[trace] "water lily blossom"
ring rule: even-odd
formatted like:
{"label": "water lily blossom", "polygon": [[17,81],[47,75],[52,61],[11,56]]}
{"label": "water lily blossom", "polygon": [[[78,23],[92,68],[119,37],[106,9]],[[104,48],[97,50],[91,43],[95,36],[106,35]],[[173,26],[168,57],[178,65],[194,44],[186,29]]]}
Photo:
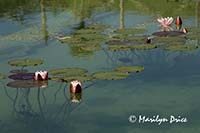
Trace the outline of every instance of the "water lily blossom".
{"label": "water lily blossom", "polygon": [[173,18],[171,17],[167,17],[165,18],[161,18],[156,20],[160,23],[160,24],[164,31],[168,31],[172,30],[170,26],[172,24],[173,20]]}
{"label": "water lily blossom", "polygon": [[73,80],[75,81],[71,81],[70,86],[70,93],[75,93],[73,94],[77,93],[81,93],[82,89],[81,84],[81,82],[77,80]]}
{"label": "water lily blossom", "polygon": [[182,30],[182,32],[186,34],[187,32],[188,34],[188,30],[184,27]]}
{"label": "water lily blossom", "polygon": [[36,71],[34,75],[34,80],[47,80],[48,78],[48,72],[46,71]]}
{"label": "water lily blossom", "polygon": [[178,25],[182,25],[182,20],[180,16],[178,16],[175,21],[175,24]]}

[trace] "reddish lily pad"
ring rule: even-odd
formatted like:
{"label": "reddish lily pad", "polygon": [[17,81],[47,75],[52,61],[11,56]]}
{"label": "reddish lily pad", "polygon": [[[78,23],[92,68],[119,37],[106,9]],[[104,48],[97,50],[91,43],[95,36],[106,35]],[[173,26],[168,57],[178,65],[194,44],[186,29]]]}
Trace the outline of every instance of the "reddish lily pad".
{"label": "reddish lily pad", "polygon": [[159,32],[155,32],[151,35],[162,37],[171,36],[185,36],[186,34],[184,32],[180,31],[160,31]]}
{"label": "reddish lily pad", "polygon": [[8,78],[15,80],[33,80],[34,78],[34,73],[18,73],[16,74],[10,75]]}

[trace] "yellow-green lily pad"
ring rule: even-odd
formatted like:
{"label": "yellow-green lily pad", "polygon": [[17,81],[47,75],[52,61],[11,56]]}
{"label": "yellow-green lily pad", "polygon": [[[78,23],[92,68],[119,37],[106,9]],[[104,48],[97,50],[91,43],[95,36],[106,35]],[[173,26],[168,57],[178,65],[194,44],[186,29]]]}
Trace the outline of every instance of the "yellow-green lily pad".
{"label": "yellow-green lily pad", "polygon": [[143,28],[127,28],[125,29],[118,29],[114,31],[115,33],[124,34],[142,34],[146,32],[147,30]]}
{"label": "yellow-green lily pad", "polygon": [[130,50],[130,47],[127,45],[110,45],[108,48],[108,50],[114,51],[123,50]]}
{"label": "yellow-green lily pad", "polygon": [[128,73],[133,72],[140,72],[144,70],[144,67],[142,66],[120,66],[122,67],[118,67],[117,66],[116,71],[123,72],[130,72]]}
{"label": "yellow-green lily pad", "polygon": [[62,79],[66,82],[70,82],[74,80],[77,80],[83,82],[89,81],[93,79],[93,77],[85,75],[81,75],[83,76],[67,76],[69,77],[66,76]]}
{"label": "yellow-green lily pad", "polygon": [[12,66],[23,66],[21,67],[30,66],[36,66],[42,64],[44,61],[41,59],[34,59],[30,58],[27,58],[23,59],[17,59],[9,61],[8,64]]}
{"label": "yellow-green lily pad", "polygon": [[114,71],[111,71],[107,72],[97,72],[93,74],[92,73],[92,77],[96,78],[94,79],[103,80],[118,80],[127,78],[129,75],[129,73],[125,72]]}
{"label": "yellow-green lily pad", "polygon": [[54,76],[77,76],[82,75],[88,72],[86,69],[80,68],[60,68],[62,69],[58,69],[50,70],[49,73],[50,74]]}
{"label": "yellow-green lily pad", "polygon": [[141,50],[145,50],[157,48],[157,45],[153,44],[140,44],[138,45],[130,45],[129,48],[132,49]]}
{"label": "yellow-green lily pad", "polygon": [[198,48],[198,46],[194,45],[172,45],[167,47],[166,46],[165,50],[174,51],[190,51],[194,50]]}

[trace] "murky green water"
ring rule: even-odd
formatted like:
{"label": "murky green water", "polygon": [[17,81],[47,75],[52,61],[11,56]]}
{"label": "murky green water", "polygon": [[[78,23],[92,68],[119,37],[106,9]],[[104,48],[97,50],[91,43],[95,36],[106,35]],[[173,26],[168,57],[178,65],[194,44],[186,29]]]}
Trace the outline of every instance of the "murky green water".
{"label": "murky green water", "polygon": [[[175,0],[134,0],[124,0],[124,3],[120,5],[120,1],[116,0],[51,0],[39,2],[34,0],[0,0],[0,73],[6,75],[10,75],[10,70],[19,69],[18,67],[10,66],[7,62],[14,59],[29,58],[41,58],[45,62],[41,65],[30,67],[26,67],[30,72],[34,72],[38,70],[49,70],[58,68],[73,67],[79,67],[87,69],[89,74],[99,71],[109,71],[114,69],[119,66],[144,66],[144,71],[132,74],[127,78],[120,80],[96,80],[92,82],[85,82],[83,86],[90,86],[83,90],[82,99],[80,103],[71,103],[67,98],[69,95],[68,85],[64,83],[48,80],[48,87],[42,89],[32,88],[28,89],[7,87],[7,83],[12,79],[5,79],[1,80],[0,89],[0,133],[62,133],[66,132],[75,133],[101,132],[154,133],[167,133],[188,132],[195,133],[200,131],[200,112],[199,97],[200,93],[199,86],[200,73],[199,69],[200,63],[200,53],[199,48],[189,51],[165,51],[162,46],[154,49],[146,50],[133,50],[111,51],[106,49],[94,50],[85,53],[78,50],[80,48],[66,43],[62,43],[55,38],[61,35],[70,35],[82,26],[97,24],[105,25],[104,32],[108,37],[114,34],[111,30],[122,28],[142,28],[146,29],[145,33],[139,34],[137,36],[148,36],[155,32],[160,30],[159,24],[156,18],[171,16],[175,19],[179,15],[183,21],[183,26],[189,29],[188,37],[192,34],[191,27],[199,30],[192,39],[185,38],[186,43],[197,46],[199,43],[199,38],[200,5],[199,1],[184,0],[176,2]],[[128,119],[130,115],[141,115],[149,117],[159,115],[166,118],[171,117],[169,115],[186,117],[188,121],[185,123],[171,123],[167,122],[160,125],[157,123],[130,123]],[[105,43],[105,39],[101,39],[101,46],[104,47]],[[151,42],[155,43],[156,39]]]}

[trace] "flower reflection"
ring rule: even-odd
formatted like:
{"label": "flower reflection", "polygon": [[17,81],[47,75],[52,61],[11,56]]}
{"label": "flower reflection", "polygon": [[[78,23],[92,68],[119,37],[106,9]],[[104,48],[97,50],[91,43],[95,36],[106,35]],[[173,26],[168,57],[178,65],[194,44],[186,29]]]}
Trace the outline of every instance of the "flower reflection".
{"label": "flower reflection", "polygon": [[82,91],[81,82],[77,80],[75,80],[71,82],[70,85],[70,96],[71,102],[75,102],[76,103],[81,101]]}
{"label": "flower reflection", "polygon": [[156,20],[160,23],[162,29],[164,30],[162,31],[171,31],[172,29],[170,26],[173,21],[173,18],[171,17],[167,17],[165,18],[161,18]]}

